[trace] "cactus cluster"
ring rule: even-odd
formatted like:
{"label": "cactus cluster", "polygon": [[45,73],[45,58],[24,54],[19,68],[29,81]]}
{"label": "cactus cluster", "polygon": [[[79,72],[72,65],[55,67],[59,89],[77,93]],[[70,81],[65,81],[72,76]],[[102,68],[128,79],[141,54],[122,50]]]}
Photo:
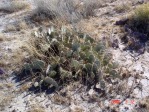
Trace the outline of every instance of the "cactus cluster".
{"label": "cactus cluster", "polygon": [[107,73],[109,77],[114,78],[119,76],[117,69],[118,65],[117,63],[112,61],[112,54],[108,52],[105,43],[99,40],[98,42],[93,39],[89,35],[78,32],[71,32],[65,28],[63,26],[61,30],[54,29],[52,26],[45,35],[41,38],[37,38],[37,40],[39,39],[46,40],[42,43],[36,43],[38,47],[36,48],[38,52],[44,54],[43,58],[33,60],[32,63],[28,63],[24,65],[23,70],[24,71],[31,71],[31,73],[35,74],[35,72],[39,72],[38,73],[34,81],[34,86],[36,87],[40,87],[43,85],[48,87],[52,85],[57,88],[61,87],[60,86],[75,80],[77,80],[81,81],[81,83],[89,85],[96,85],[97,83],[101,83],[101,85],[105,85],[103,79],[104,81],[103,75]]}

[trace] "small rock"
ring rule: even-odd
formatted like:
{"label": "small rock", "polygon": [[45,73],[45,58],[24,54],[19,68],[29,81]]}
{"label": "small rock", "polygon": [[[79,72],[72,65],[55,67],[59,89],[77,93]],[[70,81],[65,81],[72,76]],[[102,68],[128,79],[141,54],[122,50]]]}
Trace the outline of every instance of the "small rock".
{"label": "small rock", "polygon": [[37,83],[36,81],[34,84],[34,87],[38,87],[39,85],[38,81]]}
{"label": "small rock", "polygon": [[88,93],[91,97],[94,93],[94,90],[92,89],[90,89]]}
{"label": "small rock", "polygon": [[100,89],[98,88],[100,88],[100,84],[98,84],[100,83],[96,84],[96,88]]}
{"label": "small rock", "polygon": [[3,75],[5,73],[0,67],[0,75]]}
{"label": "small rock", "polygon": [[34,33],[35,37],[39,37],[38,32],[35,31]]}
{"label": "small rock", "polygon": [[137,3],[138,4],[142,4],[146,1],[142,0],[138,0]]}
{"label": "small rock", "polygon": [[121,19],[123,20],[116,21],[115,25],[124,25],[130,20],[126,18],[127,19]]}
{"label": "small rock", "polygon": [[118,42],[119,44],[118,39],[114,39],[116,40],[113,40],[112,45],[113,48],[119,48],[119,46]]}
{"label": "small rock", "polygon": [[15,108],[13,111],[12,109],[12,112],[16,112]]}
{"label": "small rock", "polygon": [[122,52],[125,47],[124,45],[120,44],[119,47],[119,48]]}

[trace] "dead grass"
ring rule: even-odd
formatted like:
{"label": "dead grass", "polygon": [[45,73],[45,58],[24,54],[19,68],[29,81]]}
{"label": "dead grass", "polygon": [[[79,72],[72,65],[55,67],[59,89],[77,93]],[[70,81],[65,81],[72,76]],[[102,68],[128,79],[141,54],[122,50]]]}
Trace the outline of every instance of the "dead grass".
{"label": "dead grass", "polygon": [[19,29],[21,30],[25,30],[29,27],[28,26],[25,21],[21,21],[19,24]]}
{"label": "dead grass", "polygon": [[13,87],[15,85],[12,83],[7,83],[6,82],[5,87],[9,88],[9,89]]}
{"label": "dead grass", "polygon": [[2,67],[6,67],[7,65],[5,61],[3,60],[0,61],[0,66]]}
{"label": "dead grass", "polygon": [[19,90],[17,91],[21,93],[27,91],[28,91],[28,89],[32,86],[27,83],[26,83],[24,84],[23,84]]}
{"label": "dead grass", "polygon": [[7,32],[17,31],[16,30],[16,26],[11,24],[10,24],[6,26],[4,31]]}
{"label": "dead grass", "polygon": [[6,37],[1,33],[0,34],[0,42],[4,41]]}
{"label": "dead grass", "polygon": [[4,88],[3,83],[0,83],[0,89],[3,89]]}
{"label": "dead grass", "polygon": [[104,4],[103,0],[84,0],[81,2],[78,0],[49,0],[51,1],[47,0],[34,0],[35,6],[36,4],[37,9],[36,13],[44,13],[50,17],[52,18],[57,17],[55,18],[60,18],[67,21],[73,23],[71,22],[75,22],[81,20],[81,18],[86,18],[90,16],[94,16],[94,10],[102,6],[103,2]]}
{"label": "dead grass", "polygon": [[2,94],[0,94],[0,111],[3,111],[4,110],[7,105],[8,107],[8,105],[11,101],[13,97],[11,96],[13,95],[6,96]]}
{"label": "dead grass", "polygon": [[26,112],[46,112],[44,108],[43,108],[37,104],[38,105],[32,105],[31,108]]}
{"label": "dead grass", "polygon": [[130,10],[131,5],[129,4],[121,4],[117,5],[114,9],[117,13],[123,13],[129,10]]}
{"label": "dead grass", "polygon": [[9,12],[10,13],[19,11],[25,9],[29,9],[30,7],[30,6],[27,2],[23,1],[22,1],[15,0],[11,1],[9,5],[7,4],[6,6],[4,3],[4,5],[0,7],[0,11]]}
{"label": "dead grass", "polygon": [[4,40],[4,38],[2,37],[0,37],[0,42]]}

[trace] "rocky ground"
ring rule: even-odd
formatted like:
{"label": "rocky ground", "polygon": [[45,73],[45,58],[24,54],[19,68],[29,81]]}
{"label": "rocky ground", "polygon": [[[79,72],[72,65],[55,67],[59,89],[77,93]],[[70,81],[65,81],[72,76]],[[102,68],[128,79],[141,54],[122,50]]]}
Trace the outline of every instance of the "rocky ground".
{"label": "rocky ground", "polygon": [[[60,93],[56,93],[48,94],[42,93],[34,94],[30,92],[25,92],[31,84],[29,83],[21,85],[19,82],[15,82],[13,74],[12,74],[15,69],[22,65],[20,64],[31,54],[23,47],[28,45],[30,40],[31,34],[35,30],[41,26],[30,22],[29,18],[32,11],[34,7],[23,9],[23,10],[11,13],[6,12],[0,10],[0,72],[1,77],[0,86],[0,111],[3,112],[58,112],[103,112],[110,105],[112,106],[109,99],[105,100],[96,97],[96,92],[92,89],[86,92],[86,87],[77,83],[77,82],[70,85],[63,89],[61,93],[67,93],[67,95],[60,95]],[[124,0],[126,1],[118,0],[109,0],[108,2],[103,4],[102,7],[96,10],[96,17],[92,17],[88,19],[82,20],[76,25],[76,27],[87,33],[91,34],[95,38],[109,38],[109,36],[112,41],[118,38],[118,48],[109,48],[113,55],[113,59],[120,63],[123,72],[129,73],[129,79],[126,81],[128,85],[128,89],[134,89],[131,94],[131,99],[126,99],[124,100],[123,96],[119,95],[115,98],[125,101],[119,106],[119,112],[132,112],[138,102],[144,99],[147,99],[149,95],[148,83],[149,75],[149,64],[148,56],[149,58],[149,53],[145,51],[143,54],[139,55],[135,53],[128,51],[122,51],[125,45],[121,43],[120,38],[124,33],[121,26],[115,25],[115,23],[123,18],[127,18],[132,13],[135,8],[143,3],[147,2],[147,0]],[[0,6],[8,4],[12,0],[0,0]],[[139,86],[135,88],[131,88],[135,79],[135,83]],[[26,0],[28,4],[32,4],[32,0]],[[3,77],[1,71],[8,75]],[[135,112],[140,112],[139,110]]]}

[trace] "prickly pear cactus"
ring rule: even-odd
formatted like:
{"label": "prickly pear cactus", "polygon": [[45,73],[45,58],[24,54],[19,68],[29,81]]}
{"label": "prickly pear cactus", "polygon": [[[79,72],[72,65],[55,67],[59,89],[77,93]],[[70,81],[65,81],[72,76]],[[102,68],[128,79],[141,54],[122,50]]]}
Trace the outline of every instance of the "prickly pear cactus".
{"label": "prickly pear cactus", "polygon": [[41,59],[35,59],[30,63],[25,64],[23,68],[24,70],[31,71],[35,69],[35,70],[39,70],[40,74],[43,74],[41,75],[37,75],[37,79],[36,77],[35,80],[34,86],[39,87],[43,84],[47,86],[52,85],[57,88],[65,83],[69,83],[71,81],[75,78],[75,80],[84,80],[92,85],[96,85],[97,83],[101,83],[102,88],[105,88],[106,84],[104,81],[103,74],[107,74],[114,78],[118,77],[119,73],[115,70],[118,68],[118,64],[116,62],[112,62],[112,56],[108,51],[107,53],[107,49],[105,45],[102,41],[96,41],[88,35],[78,32],[72,32],[68,31],[65,27],[62,27],[61,30],[58,30],[53,27],[51,27],[44,36],[45,35],[44,41],[43,43],[39,43],[39,41],[37,37],[38,42],[35,42],[35,46],[39,46],[41,47],[36,47],[37,51],[43,55],[45,55],[42,57],[38,57]]}

